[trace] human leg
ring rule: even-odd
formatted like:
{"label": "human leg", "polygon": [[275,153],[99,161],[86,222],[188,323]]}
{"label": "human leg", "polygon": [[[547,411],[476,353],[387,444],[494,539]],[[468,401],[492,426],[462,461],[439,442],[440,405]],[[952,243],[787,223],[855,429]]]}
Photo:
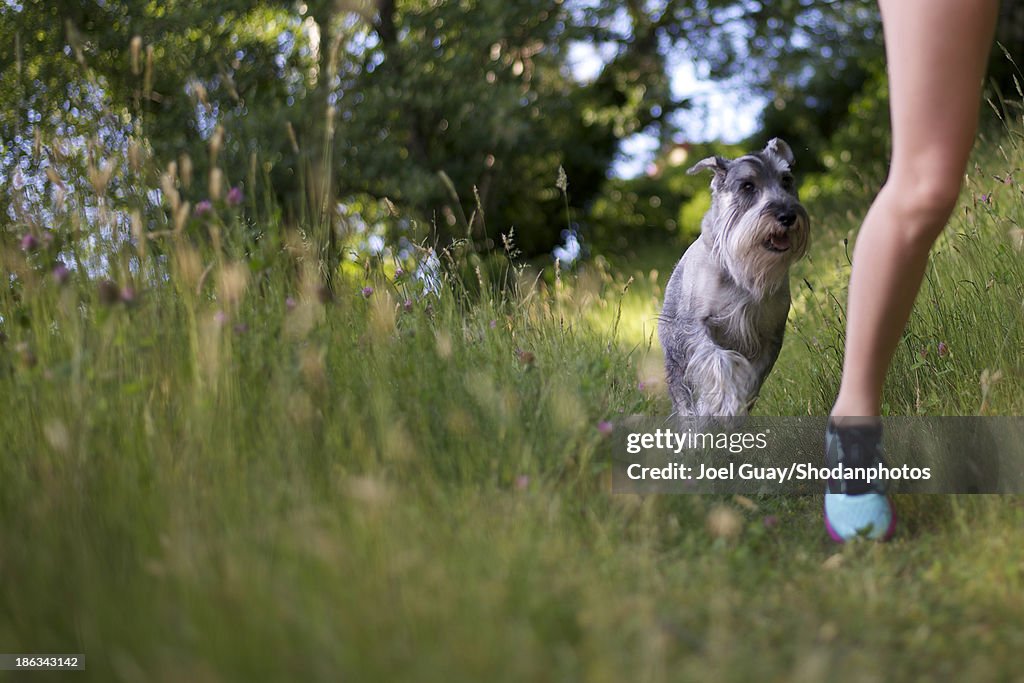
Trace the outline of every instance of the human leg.
{"label": "human leg", "polygon": [[944,227],[955,204],[977,126],[980,89],[992,37],[998,0],[880,0],[888,61],[893,147],[889,178],[867,214],[856,241],[849,290],[846,346],[841,387],[832,413],[834,417],[879,415],[884,378],[921,284],[930,248]]}
{"label": "human leg", "polygon": [[[998,9],[998,0],[879,0],[886,41],[893,147],[889,178],[866,216],[855,245],[847,311],[846,349],[841,385],[826,434],[826,460],[830,466],[869,467],[881,465],[881,429],[874,417],[880,416],[882,385],[923,279],[929,251],[946,224],[955,204],[977,126],[980,88]],[[863,532],[872,538],[886,538],[894,531],[895,517],[882,480],[833,480],[825,497],[825,523],[832,538],[842,541]]]}

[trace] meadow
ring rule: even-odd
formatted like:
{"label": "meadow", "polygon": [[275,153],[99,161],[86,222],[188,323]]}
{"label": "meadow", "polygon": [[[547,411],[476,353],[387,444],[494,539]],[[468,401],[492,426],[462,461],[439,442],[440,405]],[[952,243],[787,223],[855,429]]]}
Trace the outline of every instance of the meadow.
{"label": "meadow", "polygon": [[[901,526],[894,542],[835,546],[821,528],[821,497],[612,496],[606,466],[596,455],[608,425],[628,414],[668,412],[654,322],[663,286],[682,247],[661,244],[563,269],[525,265],[509,250],[485,260],[465,243],[438,254],[437,293],[423,292],[421,249],[398,260],[358,253],[324,286],[316,226],[286,232],[256,197],[238,193],[202,207],[170,206],[165,230],[130,240],[131,224],[110,219],[111,239],[71,244],[75,218],[43,228],[29,220],[8,228],[0,258],[8,278],[0,294],[0,644],[5,652],[81,652],[88,658],[83,679],[103,681],[353,680],[362,681],[1019,680],[1024,635],[1024,505],[1016,496],[898,496]],[[1018,124],[980,141],[950,228],[939,244],[887,386],[885,411],[895,415],[1010,415],[1024,412],[1024,184],[1024,137]],[[755,409],[761,415],[825,415],[838,382],[849,249],[860,213],[811,199],[814,246],[793,274],[794,303],[786,345]],[[255,228],[264,236],[254,251],[238,236]],[[33,680],[63,680],[69,674],[33,674]],[[849,203],[866,210],[867,193]]]}

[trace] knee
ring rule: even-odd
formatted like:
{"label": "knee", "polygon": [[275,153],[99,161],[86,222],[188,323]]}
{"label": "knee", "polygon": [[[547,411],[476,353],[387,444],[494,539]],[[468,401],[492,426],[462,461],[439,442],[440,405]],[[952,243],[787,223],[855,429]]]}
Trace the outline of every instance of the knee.
{"label": "knee", "polygon": [[921,175],[909,181],[897,179],[888,182],[885,189],[897,215],[900,227],[907,240],[913,243],[923,243],[930,246],[942,232],[957,202],[961,184],[961,175],[957,173],[933,173]]}

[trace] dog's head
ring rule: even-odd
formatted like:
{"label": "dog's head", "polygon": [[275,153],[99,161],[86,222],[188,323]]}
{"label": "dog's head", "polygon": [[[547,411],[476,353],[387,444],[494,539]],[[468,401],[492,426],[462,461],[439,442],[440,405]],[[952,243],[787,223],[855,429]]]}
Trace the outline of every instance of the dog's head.
{"label": "dog's head", "polygon": [[787,280],[789,266],[804,255],[809,243],[809,216],[799,200],[791,169],[794,164],[793,152],[780,138],[772,138],[762,151],[731,160],[716,156],[701,160],[688,171],[691,175],[709,169],[715,174],[711,181],[712,205],[702,224],[703,238],[708,240],[712,251],[734,280],[759,298],[772,293]]}

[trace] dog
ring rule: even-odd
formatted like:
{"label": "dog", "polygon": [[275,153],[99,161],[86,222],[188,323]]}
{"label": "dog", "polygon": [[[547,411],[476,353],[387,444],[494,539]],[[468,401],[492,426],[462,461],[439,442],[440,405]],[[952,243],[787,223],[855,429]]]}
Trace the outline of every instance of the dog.
{"label": "dog", "polygon": [[731,160],[718,156],[703,159],[687,171],[692,175],[708,169],[714,173],[711,182],[712,203],[702,221],[700,237],[686,250],[670,277],[659,319],[659,338],[665,353],[667,382],[675,416],[739,417],[748,414],[781,349],[790,305],[789,268],[806,253],[810,236],[810,218],[799,200],[792,170],[794,159],[791,147],[779,138],[772,138],[762,151]]}

